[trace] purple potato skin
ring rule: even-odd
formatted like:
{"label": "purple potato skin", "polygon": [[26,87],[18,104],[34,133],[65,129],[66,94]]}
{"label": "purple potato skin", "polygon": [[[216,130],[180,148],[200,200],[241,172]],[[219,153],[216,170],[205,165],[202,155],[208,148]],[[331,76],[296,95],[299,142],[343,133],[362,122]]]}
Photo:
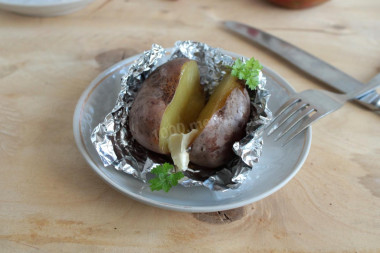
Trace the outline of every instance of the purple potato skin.
{"label": "purple potato skin", "polygon": [[190,161],[207,169],[212,169],[220,166],[231,160],[234,154],[232,148],[234,142],[238,141],[245,136],[245,128],[250,116],[250,98],[246,89],[235,88],[227,98],[224,106],[214,113],[203,130],[192,143],[190,153]]}
{"label": "purple potato skin", "polygon": [[132,135],[140,145],[152,151],[163,154],[165,153],[159,148],[159,132],[162,118],[166,108],[173,98],[179,82],[183,65],[190,60],[189,59],[183,58],[177,58],[160,66],[153,72],[149,76],[142,85],[132,105],[129,117],[129,125]]}

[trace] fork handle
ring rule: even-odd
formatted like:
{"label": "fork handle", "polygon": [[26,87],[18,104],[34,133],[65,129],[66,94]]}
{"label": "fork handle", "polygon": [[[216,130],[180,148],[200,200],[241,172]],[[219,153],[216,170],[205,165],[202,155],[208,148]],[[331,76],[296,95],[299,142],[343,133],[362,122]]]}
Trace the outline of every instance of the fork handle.
{"label": "fork handle", "polygon": [[359,99],[365,96],[371,92],[379,86],[380,86],[380,82],[371,82],[370,84],[364,85],[358,89],[352,92],[347,93],[346,95],[348,100],[357,99]]}

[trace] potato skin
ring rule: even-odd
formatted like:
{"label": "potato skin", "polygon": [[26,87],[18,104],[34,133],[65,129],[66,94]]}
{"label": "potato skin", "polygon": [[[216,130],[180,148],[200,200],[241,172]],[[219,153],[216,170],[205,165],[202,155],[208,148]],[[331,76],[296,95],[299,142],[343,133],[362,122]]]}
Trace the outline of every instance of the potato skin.
{"label": "potato skin", "polygon": [[166,63],[160,66],[153,72],[149,76],[142,85],[132,105],[129,115],[129,127],[134,138],[144,147],[152,151],[163,154],[163,152],[159,146],[159,133],[161,121],[166,108],[173,98],[177,87],[179,83],[182,67],[190,59],[182,58],[177,58]]}
{"label": "potato skin", "polygon": [[235,88],[227,98],[225,105],[222,108],[215,112],[203,130],[192,143],[190,153],[190,161],[195,164],[208,168],[216,168],[228,162],[233,157],[233,151],[232,149],[233,143],[239,140],[245,136],[245,127],[250,115],[250,99],[246,89]]}

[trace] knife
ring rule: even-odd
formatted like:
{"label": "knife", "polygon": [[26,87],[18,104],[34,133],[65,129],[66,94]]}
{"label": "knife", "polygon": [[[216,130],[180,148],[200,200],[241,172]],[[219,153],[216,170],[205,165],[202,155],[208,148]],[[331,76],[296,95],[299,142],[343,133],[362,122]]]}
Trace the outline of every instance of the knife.
{"label": "knife", "polygon": [[[240,23],[232,21],[225,21],[223,23],[225,27],[232,31],[241,35],[251,41],[255,42],[265,48],[281,57],[301,70],[328,85],[341,92],[348,93],[357,89],[364,84],[329,64],[287,42],[284,41],[272,35],[253,27]],[[380,115],[380,96],[375,90],[367,95],[357,100],[359,103]],[[380,82],[380,73],[369,82]]]}

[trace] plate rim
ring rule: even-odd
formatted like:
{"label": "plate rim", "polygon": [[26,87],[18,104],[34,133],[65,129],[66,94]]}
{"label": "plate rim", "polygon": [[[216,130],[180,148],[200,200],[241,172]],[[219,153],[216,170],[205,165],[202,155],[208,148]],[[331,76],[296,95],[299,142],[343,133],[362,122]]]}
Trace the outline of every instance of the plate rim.
{"label": "plate rim", "polygon": [[27,3],[14,2],[7,0],[0,0],[0,5],[4,5],[18,7],[48,7],[59,6],[69,4],[79,3],[81,2],[86,3],[95,0],[62,0],[59,2],[49,2],[45,3],[42,1]]}
{"label": "plate rim", "polygon": [[[122,60],[116,63],[102,72],[94,79],[91,82],[82,93],[76,105],[73,117],[73,128],[74,138],[77,146],[82,155],[90,166],[96,173],[99,176],[114,188],[120,192],[142,203],[169,210],[184,212],[211,212],[228,210],[244,206],[253,203],[266,197],[274,193],[283,187],[296,175],[303,165],[308,156],[310,149],[312,137],[312,130],[310,125],[306,130],[305,140],[304,143],[305,147],[301,152],[295,168],[288,176],[277,185],[271,189],[258,195],[258,196],[235,202],[220,205],[204,206],[195,206],[174,205],[159,201],[157,201],[139,194],[129,191],[112,181],[97,165],[90,156],[82,140],[82,137],[80,131],[80,118],[83,107],[89,95],[97,86],[104,79],[108,76],[129,63],[133,63],[142,53],[140,53]],[[278,78],[289,87],[292,92],[296,90],[290,85],[288,81],[279,74],[267,66],[263,65],[263,69],[271,75]],[[221,49],[222,52],[234,57],[244,57],[244,56],[225,50]],[[171,48],[165,48],[168,51],[173,49]]]}

